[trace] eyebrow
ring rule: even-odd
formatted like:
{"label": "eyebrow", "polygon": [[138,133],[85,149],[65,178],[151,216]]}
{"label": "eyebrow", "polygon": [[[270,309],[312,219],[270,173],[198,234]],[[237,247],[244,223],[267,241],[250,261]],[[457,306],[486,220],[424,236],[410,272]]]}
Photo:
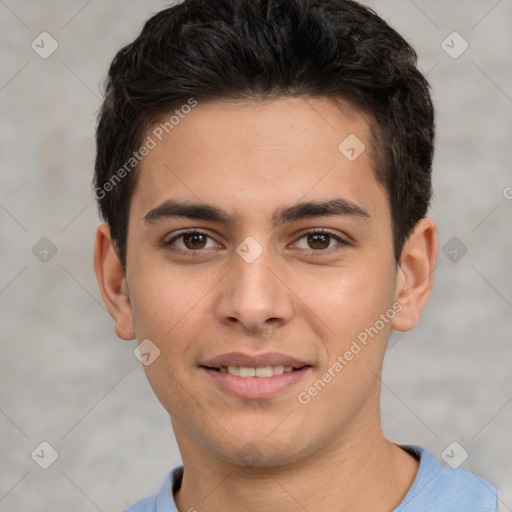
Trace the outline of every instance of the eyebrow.
{"label": "eyebrow", "polygon": [[[298,203],[294,205],[280,208],[272,214],[272,221],[274,226],[303,219],[327,216],[349,216],[365,220],[370,219],[370,215],[365,209],[346,199],[337,198],[325,201]],[[191,203],[168,200],[147,213],[143,218],[144,223],[150,225],[171,218],[185,218],[197,220],[216,222],[225,225],[234,224],[234,217],[218,207],[204,203]]]}

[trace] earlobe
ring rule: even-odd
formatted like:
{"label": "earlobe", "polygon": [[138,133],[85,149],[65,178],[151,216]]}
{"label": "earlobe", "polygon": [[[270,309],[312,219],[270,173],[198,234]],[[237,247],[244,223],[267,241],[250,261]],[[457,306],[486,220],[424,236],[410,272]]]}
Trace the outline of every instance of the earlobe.
{"label": "earlobe", "polygon": [[108,310],[115,321],[115,331],[118,337],[125,340],[130,340],[135,338],[131,308],[126,281],[120,261],[113,242],[108,224],[104,223],[97,228],[94,256],[94,267],[98,283],[103,300]]}
{"label": "earlobe", "polygon": [[404,245],[396,279],[396,293],[395,300],[401,304],[402,308],[393,320],[391,324],[392,329],[399,331],[408,331],[415,327],[432,289],[434,278],[434,272],[438,248],[436,225],[431,218],[424,218],[419,221]]}

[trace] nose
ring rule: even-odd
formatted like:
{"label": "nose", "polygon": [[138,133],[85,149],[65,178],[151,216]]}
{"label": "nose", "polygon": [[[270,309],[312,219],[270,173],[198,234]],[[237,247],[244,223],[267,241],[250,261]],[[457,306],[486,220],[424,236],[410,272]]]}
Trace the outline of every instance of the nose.
{"label": "nose", "polygon": [[247,261],[237,253],[233,253],[233,267],[222,282],[221,293],[216,306],[218,320],[222,323],[236,329],[245,334],[267,334],[288,322],[293,315],[292,293],[286,285],[282,271],[270,249],[264,248],[262,253],[252,262]]}

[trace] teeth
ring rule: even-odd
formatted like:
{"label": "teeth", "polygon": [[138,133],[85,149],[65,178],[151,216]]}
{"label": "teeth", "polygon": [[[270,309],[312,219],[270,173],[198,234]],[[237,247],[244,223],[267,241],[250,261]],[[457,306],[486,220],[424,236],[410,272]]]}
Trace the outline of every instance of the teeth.
{"label": "teeth", "polygon": [[240,368],[238,367],[232,366],[228,366],[227,370],[229,374],[234,375],[239,375],[240,373]]}
{"label": "teeth", "polygon": [[242,377],[254,377],[256,373],[256,371],[254,368],[244,367],[240,367],[239,370],[239,376]]}
{"label": "teeth", "polygon": [[273,376],[273,369],[270,365],[265,367],[260,367],[256,368],[255,373],[257,377],[269,377]]}
{"label": "teeth", "polygon": [[276,365],[272,367],[273,369],[273,374],[276,375],[282,374],[284,371],[284,366],[282,365]]}
{"label": "teeth", "polygon": [[262,367],[255,368],[249,367],[243,367],[235,366],[221,367],[219,372],[227,373],[244,378],[249,377],[254,377],[254,376],[262,378],[267,377],[271,377],[275,375],[279,375],[285,372],[289,373],[293,371],[293,367],[286,366],[280,365],[269,365]]}

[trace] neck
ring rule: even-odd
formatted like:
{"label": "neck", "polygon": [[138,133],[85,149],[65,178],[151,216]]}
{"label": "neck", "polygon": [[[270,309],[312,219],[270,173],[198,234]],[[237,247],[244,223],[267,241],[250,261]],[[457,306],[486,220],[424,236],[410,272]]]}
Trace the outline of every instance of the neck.
{"label": "neck", "polygon": [[413,482],[418,468],[417,460],[403,450],[385,439],[379,426],[377,433],[374,429],[360,430],[356,436],[346,436],[340,441],[299,460],[293,461],[285,465],[262,467],[248,467],[235,464],[203,454],[183,452],[184,472],[182,486],[174,498],[180,511],[223,512],[227,510],[243,510],[247,512],[266,510],[279,510],[283,512],[334,510],[341,512],[351,512],[366,510],[387,512],[396,508],[407,493]]}

